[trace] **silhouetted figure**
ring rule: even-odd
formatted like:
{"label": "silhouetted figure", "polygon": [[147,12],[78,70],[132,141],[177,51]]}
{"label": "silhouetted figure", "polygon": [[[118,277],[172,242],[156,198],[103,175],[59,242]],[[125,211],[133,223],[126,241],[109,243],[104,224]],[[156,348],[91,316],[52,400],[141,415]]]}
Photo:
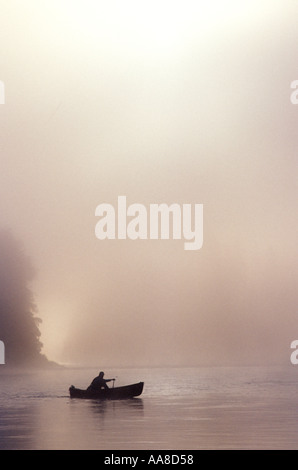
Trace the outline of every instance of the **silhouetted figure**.
{"label": "silhouetted figure", "polygon": [[94,378],[92,382],[88,388],[88,390],[92,390],[97,391],[101,389],[108,389],[107,382],[113,381],[116,379],[104,379],[104,372],[101,371],[98,376]]}

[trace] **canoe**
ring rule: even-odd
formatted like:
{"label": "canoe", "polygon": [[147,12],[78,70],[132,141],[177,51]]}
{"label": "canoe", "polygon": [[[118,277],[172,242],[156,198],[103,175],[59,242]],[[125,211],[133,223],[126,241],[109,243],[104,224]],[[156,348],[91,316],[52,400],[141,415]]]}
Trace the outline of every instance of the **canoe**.
{"label": "canoe", "polygon": [[138,383],[125,386],[103,389],[97,391],[91,390],[85,390],[79,389],[73,386],[69,387],[70,396],[71,398],[94,399],[126,399],[135,397],[141,395],[143,390],[144,382],[140,382]]}

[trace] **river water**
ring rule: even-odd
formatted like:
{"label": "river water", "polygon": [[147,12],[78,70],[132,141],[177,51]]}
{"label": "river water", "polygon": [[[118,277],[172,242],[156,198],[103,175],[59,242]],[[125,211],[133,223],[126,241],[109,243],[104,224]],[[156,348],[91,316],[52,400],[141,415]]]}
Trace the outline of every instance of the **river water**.
{"label": "river water", "polygon": [[138,450],[254,449],[298,449],[298,367],[291,366],[282,368],[216,368],[150,369],[106,369],[106,378],[117,376],[116,386],[145,381],[144,391],[140,398],[120,401],[100,401],[69,399],[68,387],[73,384],[79,388],[86,388],[99,371],[91,369],[68,369],[28,372],[6,372],[4,368],[0,372],[0,449],[21,450],[73,449]]}

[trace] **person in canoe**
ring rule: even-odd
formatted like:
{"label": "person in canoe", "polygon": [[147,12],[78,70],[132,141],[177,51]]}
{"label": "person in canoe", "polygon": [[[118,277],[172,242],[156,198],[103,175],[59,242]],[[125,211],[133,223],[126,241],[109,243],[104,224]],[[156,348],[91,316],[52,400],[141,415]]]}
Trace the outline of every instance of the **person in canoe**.
{"label": "person in canoe", "polygon": [[96,390],[104,389],[108,389],[107,382],[115,381],[115,379],[104,379],[104,372],[101,371],[97,377],[95,377],[90,385],[87,390],[98,391]]}

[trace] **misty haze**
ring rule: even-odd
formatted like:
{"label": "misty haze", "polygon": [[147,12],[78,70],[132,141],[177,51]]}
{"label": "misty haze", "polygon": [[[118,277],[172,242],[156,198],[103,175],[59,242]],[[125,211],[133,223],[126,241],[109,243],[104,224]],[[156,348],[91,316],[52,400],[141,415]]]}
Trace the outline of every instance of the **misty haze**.
{"label": "misty haze", "polygon": [[[297,354],[290,346],[298,340],[297,173],[297,112],[298,3],[287,0],[184,0],[111,0],[107,2],[100,0],[0,0],[0,449],[93,448],[221,448],[297,448]],[[104,393],[116,396],[118,387],[144,384],[141,397],[119,402],[80,400],[70,394],[85,392],[102,370],[112,382]]]}
{"label": "misty haze", "polygon": [[[10,229],[14,237],[21,242],[36,271],[30,285],[40,317],[42,353],[59,363],[125,366],[288,363],[290,344],[297,328],[297,216],[296,108],[290,102],[290,83],[296,78],[297,32],[293,4],[288,2],[268,3],[270,13],[256,2],[230,10],[205,8],[203,18],[198,4],[184,10],[179,2],[168,11],[160,8],[161,22],[155,24],[155,41],[136,1],[134,20],[124,6],[114,11],[113,2],[99,9],[93,1],[82,11],[80,2],[48,2],[43,6],[33,2],[0,2],[6,18],[2,26],[2,64],[6,89],[6,104],[1,107],[1,165],[0,184],[1,226]],[[150,203],[204,204],[204,244],[201,250],[188,252],[181,249],[180,240],[97,240],[94,233],[95,222],[94,209],[100,203],[116,204],[119,193],[148,207]],[[152,23],[157,5],[154,1],[147,13]],[[260,20],[266,10],[266,34]],[[170,29],[164,31],[162,17]]]}

